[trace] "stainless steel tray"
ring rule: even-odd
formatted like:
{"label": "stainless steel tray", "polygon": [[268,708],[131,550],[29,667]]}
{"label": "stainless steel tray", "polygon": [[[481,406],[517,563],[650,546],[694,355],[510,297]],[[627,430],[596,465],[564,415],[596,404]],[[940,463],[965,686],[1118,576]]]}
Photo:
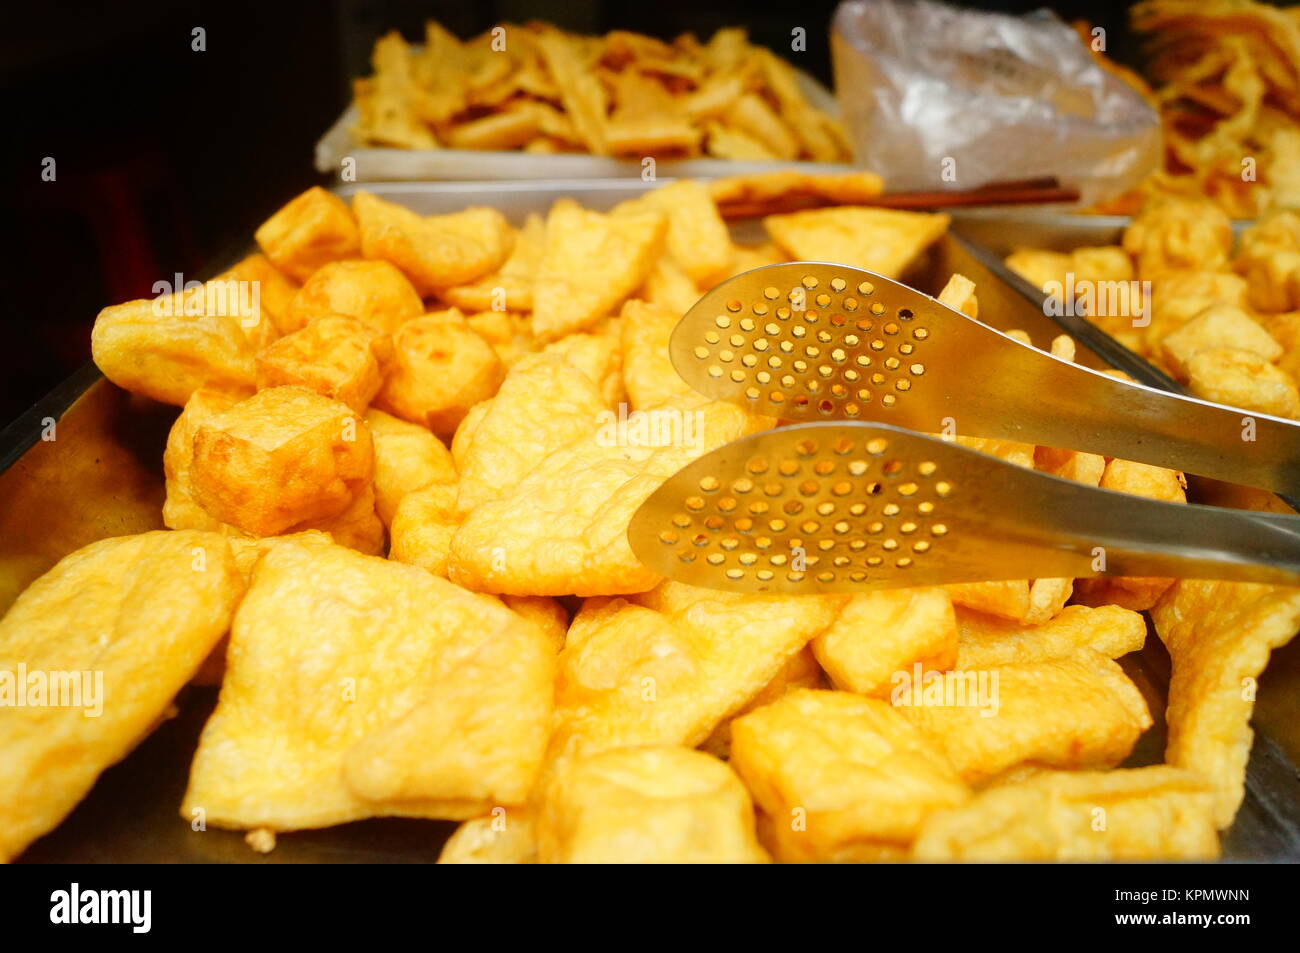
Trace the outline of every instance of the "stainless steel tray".
{"label": "stainless steel tray", "polygon": [[[0,433],[0,613],[5,610],[23,587],[71,551],[98,538],[161,528],[162,450],[177,409],[125,394],[88,365]],[[454,823],[386,818],[279,836],[275,852],[259,856],[244,844],[242,833],[212,829],[198,833],[177,813],[199,733],[215,701],[216,691],[191,687],[177,699],[177,716],[162,725],[121,763],[105,772],[90,795],[56,830],[29,847],[21,862],[432,862]],[[1300,860],[1300,642],[1276,652],[1261,682],[1254,722],[1257,733],[1249,767],[1245,802],[1224,838],[1225,858],[1243,860]],[[346,197],[362,187],[425,213],[454,211],[468,204],[492,204],[518,224],[528,212],[543,211],[556,199],[569,194],[591,208],[604,209],[653,187],[637,181],[559,181],[346,185],[336,190]],[[1000,329],[1021,328],[1042,348],[1063,329],[1024,290],[1005,280],[998,256],[950,234],[938,243],[907,279],[922,290],[936,294],[954,270],[975,281],[981,300],[981,319]],[[1154,635],[1144,651],[1123,661],[1144,694],[1158,723],[1142,738],[1129,764],[1159,763],[1164,747],[1163,709],[1170,660]],[[1079,361],[1095,368],[1106,365],[1107,341],[1080,339]],[[732,230],[738,240],[756,241],[763,235],[757,222],[740,222]],[[47,417],[58,419],[58,440],[39,439]]]}

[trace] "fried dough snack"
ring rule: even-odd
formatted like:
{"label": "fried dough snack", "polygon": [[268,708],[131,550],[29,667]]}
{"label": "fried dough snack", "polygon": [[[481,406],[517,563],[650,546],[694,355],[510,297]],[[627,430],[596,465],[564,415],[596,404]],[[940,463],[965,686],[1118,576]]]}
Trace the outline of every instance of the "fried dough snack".
{"label": "fried dough snack", "polygon": [[[30,842],[56,826],[89,790],[101,772],[124,757],[150,731],[225,632],[244,585],[229,544],[221,535],[192,531],[160,531],[101,540],[71,554],[31,585],[0,622],[0,686],[10,697],[0,709],[0,749],[4,752],[0,777],[0,863],[15,857]],[[37,675],[52,693],[47,703],[35,700]],[[19,680],[28,696],[26,704],[14,703]]]}
{"label": "fried dough snack", "polygon": [[351,132],[360,144],[410,149],[450,148],[539,152],[586,152],[596,155],[728,158],[732,159],[848,162],[852,155],[837,122],[810,104],[793,69],[764,49],[750,44],[743,29],[721,29],[704,45],[687,33],[670,43],[618,29],[598,38],[567,33],[545,23],[507,24],[463,42],[431,20],[426,23],[424,49],[415,50],[395,31],[377,40],[372,55],[373,76],[353,81],[358,120]]}

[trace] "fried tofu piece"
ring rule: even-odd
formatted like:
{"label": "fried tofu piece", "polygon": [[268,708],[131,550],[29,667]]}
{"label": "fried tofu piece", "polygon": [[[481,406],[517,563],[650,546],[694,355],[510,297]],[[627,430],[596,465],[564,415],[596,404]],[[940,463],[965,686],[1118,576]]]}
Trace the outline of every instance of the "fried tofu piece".
{"label": "fried tofu piece", "polygon": [[776,860],[795,862],[886,859],[900,856],[910,845],[928,813],[964,804],[970,791],[935,745],[886,702],[842,692],[797,690],[732,722],[731,763],[770,822],[766,826]]}
{"label": "fried tofu piece", "polygon": [[1010,663],[986,669],[953,672],[946,676],[929,677],[896,690],[893,700],[897,710],[929,736],[943,750],[964,781],[976,786],[1019,764],[1088,769],[1114,767],[1124,760],[1152,721],[1141,693],[1113,660],[1091,649],[1082,648],[1067,657]]}
{"label": "fried tofu piece", "polygon": [[1282,355],[1282,348],[1260,324],[1252,319],[1241,308],[1223,304],[1210,306],[1177,329],[1165,336],[1161,343],[1162,356],[1166,366],[1183,379],[1187,378],[1189,361],[1197,353],[1205,349],[1234,348],[1250,352],[1266,362],[1274,362]]}
{"label": "fried tofu piece", "polygon": [[643,285],[625,305],[639,299],[672,312],[678,321],[701,298],[701,290],[672,255],[665,252],[658,257],[647,276]]}
{"label": "fried tofu piece", "polygon": [[510,371],[477,425],[462,458],[457,508],[467,514],[482,504],[503,497],[550,454],[594,432],[608,412],[600,391],[591,379],[558,354],[543,353],[525,358]]}
{"label": "fried tofu piece", "polygon": [[1040,446],[1034,449],[1034,470],[1095,487],[1099,486],[1105,470],[1106,460],[1102,455]]}
{"label": "fried tofu piece", "polygon": [[194,529],[214,531],[222,527],[221,521],[210,515],[194,500],[190,479],[190,473],[194,455],[194,436],[200,426],[235,406],[243,399],[241,395],[201,387],[192,394],[170,430],[163,456],[166,495],[163,507],[163,524],[172,529]]}
{"label": "fried tofu piece", "polygon": [[948,215],[876,208],[843,206],[767,216],[763,220],[764,228],[779,247],[795,260],[828,261],[864,269],[892,278],[899,278],[920,255],[946,232],[950,220]]}
{"label": "fried tofu piece", "polygon": [[1074,263],[1065,252],[1049,251],[1045,248],[1017,248],[1004,260],[1004,264],[1039,290],[1053,283],[1065,284],[1065,278]]}
{"label": "fried tofu piece", "polygon": [[1192,773],[1164,765],[1103,772],[1045,772],[1020,782],[993,786],[962,806],[933,813],[924,822],[911,854],[919,861],[1071,861],[1208,860],[1218,857],[1218,839],[1213,822],[1210,785]]}
{"label": "fried tofu piece", "polygon": [[488,814],[493,806],[522,805],[538,771],[549,731],[556,655],[539,629],[490,598],[467,592],[418,568],[331,547],[284,542],[263,556],[233,623],[227,673],[218,705],[202,733],[181,815],[202,809],[210,825],[243,829],[263,827],[276,831],[328,826],[374,815],[462,819]]}
{"label": "fried tofu piece", "polygon": [[677,747],[642,747],[604,752],[590,757],[565,760],[549,774],[539,796],[536,826],[539,863],[650,863],[683,864],[766,863],[768,858],[755,837],[753,804],[748,793],[728,765],[706,754]]}
{"label": "fried tofu piece", "polygon": [[753,710],[771,703],[797,689],[820,689],[826,687],[824,673],[809,645],[791,657],[772,679],[749,701],[731,717],[720,722],[706,740],[699,745],[699,749],[725,760],[730,757],[731,724],[735,717],[740,717]]}
{"label": "fried tofu piece", "polygon": [[1186,368],[1189,389],[1197,396],[1216,403],[1286,418],[1300,417],[1300,393],[1294,379],[1284,371],[1253,352],[1230,347],[1197,350],[1188,360]]}
{"label": "fried tofu piece", "polygon": [[299,289],[299,285],[272,264],[269,258],[261,254],[251,254],[213,280],[214,282],[231,281],[246,282],[256,286],[258,307],[256,315],[256,326],[262,330],[260,334],[249,334],[257,347],[287,331],[285,319],[291,303]]}
{"label": "fried tofu piece", "polygon": [[382,334],[391,335],[403,323],[422,314],[424,310],[420,296],[407,278],[392,264],[386,261],[362,260],[344,260],[325,264],[308,279],[294,297],[281,321],[281,330],[286,333],[304,328],[317,319],[335,315],[344,315],[357,319]]}
{"label": "fried tofu piece", "polygon": [[472,406],[493,396],[504,378],[505,369],[491,345],[471,329],[459,311],[454,308],[409,321],[401,326],[393,338],[393,358],[386,377],[374,403],[377,407],[407,421],[425,426],[440,437],[451,435]]}
{"label": "fried tofu piece", "polygon": [[439,295],[442,300],[465,311],[499,311],[525,312],[533,310],[533,286],[545,244],[545,223],[541,216],[533,214],[528,216],[523,227],[516,233],[514,244],[509,256],[498,270],[484,276],[472,283],[439,289]]}
{"label": "fried tofu piece", "polygon": [[1244,795],[1246,766],[1253,736],[1250,724],[1258,678],[1267,665],[1271,651],[1289,642],[1300,628],[1300,591],[1296,588],[1201,580],[1178,580],[1151,612],[1156,631],[1170,653],[1172,667],[1167,714],[1168,732],[1166,759],[1170,764],[1196,772],[1214,786],[1214,819],[1219,830],[1229,826]]}
{"label": "fried tofu piece", "polygon": [[623,379],[619,321],[609,320],[598,325],[590,331],[571,334],[542,348],[542,353],[561,356],[570,364],[582,372],[596,384],[606,407],[615,408],[626,400],[626,392]]}
{"label": "fried tofu piece", "polygon": [[374,448],[374,487],[376,510],[385,526],[390,526],[399,503],[409,493],[435,483],[456,483],[457,469],[448,448],[425,427],[407,422],[371,407],[363,418],[372,436]]}
{"label": "fried tofu piece", "polygon": [[327,532],[335,543],[366,555],[383,555],[386,528],[376,512],[376,503],[372,485],[368,482],[344,511],[336,516],[322,519],[308,520],[290,527],[288,532],[300,534],[313,529],[318,529]]}
{"label": "fried tofu piece", "polygon": [[914,665],[920,665],[922,671],[951,669],[957,657],[958,629],[951,598],[943,588],[935,588],[884,590],[854,595],[833,624],[811,644],[814,654],[837,688],[865,695],[885,697],[889,694],[898,672],[912,673]]}
{"label": "fried tofu piece", "polygon": [[299,283],[305,281],[319,268],[329,262],[361,256],[361,244],[357,223],[347,206],[341,199],[317,185],[296,197],[278,211],[256,230],[255,239],[262,251],[277,268]]}
{"label": "fried tofu piece", "polygon": [[251,392],[255,386],[255,348],[241,326],[239,316],[227,313],[186,313],[185,301],[198,299],[181,295],[149,300],[136,300],[100,310],[91,333],[92,359],[108,379],[125,390],[181,407],[202,386],[234,392]]}
{"label": "fried tofu piece", "polygon": [[358,413],[363,413],[381,386],[380,356],[383,352],[372,329],[356,319],[338,314],[317,319],[300,330],[288,334],[264,349],[256,358],[258,388],[265,389],[289,385],[304,388],[345,404]]}
{"label": "fried tofu piece", "polygon": [[658,212],[612,216],[584,209],[571,199],[560,199],[552,208],[546,224],[546,240],[534,287],[533,333],[542,341],[552,341],[571,333],[585,330],[616,311],[624,299],[631,295],[645,280],[662,249],[668,217]]}
{"label": "fried tofu piece", "polygon": [[448,576],[451,542],[462,521],[456,506],[458,488],[455,483],[435,483],[402,495],[389,525],[391,541],[389,559],[421,567],[432,574],[444,578]]}
{"label": "fried tofu piece", "polygon": [[953,273],[937,298],[939,302],[972,318],[978,318],[978,300],[976,296],[974,282],[959,273]]}
{"label": "fried tofu piece", "polygon": [[1221,209],[1209,202],[1175,200],[1148,203],[1123,232],[1122,246],[1133,258],[1142,277],[1148,279],[1162,272],[1177,269],[1222,270],[1227,263],[1233,239],[1230,219]]}
{"label": "fried tofu piece", "polygon": [[623,202],[613,210],[613,214],[639,214],[649,211],[658,211],[667,216],[666,250],[695,283],[717,280],[730,263],[733,251],[729,231],[705,185],[695,180],[682,179],[649,191],[643,197]]}
{"label": "fried tofu piece", "polygon": [[1110,658],[1116,658],[1142,648],[1146,635],[1146,621],[1140,613],[1114,605],[1097,606],[1069,605],[1051,620],[1034,625],[1026,626],[971,610],[959,609],[956,614],[959,637],[955,669],[960,671],[992,668],[1011,663],[1068,657],[1083,648],[1092,649]]}
{"label": "fried tofu piece", "polygon": [[627,528],[636,509],[665,479],[699,455],[764,426],[762,421],[727,403],[703,402],[681,408],[664,408],[655,426],[619,428],[616,420],[549,455],[501,498],[482,504],[469,514],[452,540],[450,579],[478,591],[523,595],[605,595],[646,591],[660,580],[635,557],[627,540]]}
{"label": "fried tofu piece", "polygon": [[1052,618],[1062,610],[1072,594],[1074,580],[1069,579],[1047,578],[1035,580],[1009,580],[949,585],[945,587],[955,605],[1030,625],[1042,623]]}
{"label": "fried tofu piece", "polygon": [[537,862],[537,844],[533,819],[527,810],[511,810],[497,806],[490,816],[471,819],[462,823],[444,845],[437,859],[437,864],[531,864]]}
{"label": "fried tofu piece", "polygon": [[1186,479],[1181,472],[1146,464],[1114,458],[1109,460],[1100,483],[1101,488],[1142,496],[1167,502],[1186,502]]}
{"label": "fried tofu piece", "polygon": [[0,771],[0,863],[13,859],[33,840],[55,827],[91,789],[102,770],[122,759],[150,731],[225,632],[244,586],[228,543],[217,534],[190,531],[159,531],[97,541],[65,557],[21,594],[0,623],[0,739],[5,770]]}
{"label": "fried tofu piece", "polygon": [[669,349],[671,334],[681,319],[681,312],[660,304],[633,299],[624,304],[619,322],[621,337],[623,375],[631,409],[642,410],[689,397],[693,391],[672,365]]}
{"label": "fried tofu piece", "polygon": [[422,216],[404,207],[360,191],[353,199],[353,208],[360,230],[361,251],[365,258],[386,260],[398,267],[422,296],[437,294],[440,289],[468,284],[501,268],[511,250],[513,234],[508,222],[495,208],[472,207],[446,215]]}
{"label": "fried tofu piece", "polygon": [[345,512],[369,486],[373,471],[373,441],[363,422],[348,406],[296,386],[267,389],[200,423],[194,434],[190,481],[193,498],[210,516],[257,536],[273,536],[299,524],[331,519]]}
{"label": "fried tofu piece", "polygon": [[667,581],[636,603],[625,599],[589,600],[572,623],[559,662],[553,756],[582,756],[614,748],[651,744],[678,744],[692,748],[704,742],[719,723],[751,701],[808,642],[831,623],[843,601],[840,597],[745,595],[714,592]]}

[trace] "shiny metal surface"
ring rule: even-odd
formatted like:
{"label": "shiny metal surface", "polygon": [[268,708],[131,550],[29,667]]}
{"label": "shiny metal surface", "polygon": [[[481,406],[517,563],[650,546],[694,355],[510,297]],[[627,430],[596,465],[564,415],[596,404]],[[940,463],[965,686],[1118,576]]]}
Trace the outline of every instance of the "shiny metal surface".
{"label": "shiny metal surface", "polygon": [[746,437],[703,456],[672,476],[641,506],[630,524],[629,539],[636,556],[657,572],[689,585],[743,592],[854,592],[874,589],[1040,577],[1151,576],[1220,579],[1289,584],[1300,583],[1300,517],[1164,502],[1097,488],[1031,470],[945,440],[882,424],[826,422],[783,427]]}
{"label": "shiny metal surface", "polygon": [[798,421],[840,419],[874,420],[920,431],[1005,439],[1114,456],[1293,495],[1300,494],[1300,423],[1227,407],[1114,378],[1025,345],[902,284],[860,269],[825,263],[800,262],[766,266],[732,278],[706,293],[675,328],[670,347],[673,363],[685,380],[708,397],[738,402],[757,413]]}

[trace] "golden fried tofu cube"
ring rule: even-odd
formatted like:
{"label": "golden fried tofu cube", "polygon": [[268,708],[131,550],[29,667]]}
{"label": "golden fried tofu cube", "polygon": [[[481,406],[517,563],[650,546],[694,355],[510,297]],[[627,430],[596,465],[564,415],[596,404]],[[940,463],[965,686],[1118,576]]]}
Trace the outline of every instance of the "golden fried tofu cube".
{"label": "golden fried tofu cube", "polygon": [[1212,402],[1287,418],[1300,417],[1300,397],[1295,380],[1288,374],[1255,353],[1231,347],[1202,349],[1188,359],[1187,374],[1189,389],[1197,396]]}
{"label": "golden fried tofu cube", "polygon": [[1039,471],[1095,487],[1099,485],[1105,470],[1106,460],[1102,455],[1039,446],[1034,451],[1034,468]]}
{"label": "golden fried tofu cube", "polygon": [[283,272],[276,268],[264,254],[254,254],[248,256],[214,279],[214,283],[231,280],[252,283],[257,289],[258,313],[256,327],[263,331],[258,339],[263,345],[288,330],[283,322],[293,299],[299,290],[299,285]]}
{"label": "golden fried tofu cube", "polygon": [[1190,359],[1199,351],[1214,348],[1235,348],[1253,353],[1267,362],[1274,362],[1282,355],[1282,348],[1264,328],[1238,307],[1220,304],[1210,306],[1177,329],[1168,334],[1161,342],[1162,356],[1166,365],[1180,377],[1186,379]]}
{"label": "golden fried tofu cube", "polygon": [[1265,312],[1284,312],[1300,308],[1300,251],[1278,249],[1268,253],[1239,259],[1235,266],[1248,283],[1247,300],[1252,307]]}
{"label": "golden fried tofu cube", "polygon": [[456,507],[458,488],[455,483],[435,483],[402,495],[390,523],[390,559],[421,567],[436,576],[447,578],[452,538],[462,522]]}
{"label": "golden fried tofu cube", "polygon": [[1072,261],[1069,254],[1036,248],[1018,248],[1005,258],[1004,263],[1011,270],[1022,277],[1035,287],[1041,290],[1048,285],[1054,283],[1064,286],[1066,278],[1072,267]]}
{"label": "golden fried tofu cube", "polygon": [[184,818],[202,808],[208,825],[286,830],[327,826],[371,816],[403,816],[463,819],[488,814],[494,806],[522,805],[536,777],[546,745],[552,707],[555,653],[537,627],[488,597],[467,592],[416,567],[367,556],[340,547],[281,542],[262,557],[232,626],[227,673],[219,702],[200,739],[182,809]]}
{"label": "golden fried tofu cube", "polygon": [[347,405],[362,414],[382,384],[374,330],[349,316],[335,315],[321,318],[300,330],[286,335],[263,350],[256,358],[258,389],[265,389],[289,385],[305,388]]}
{"label": "golden fried tofu cube", "polygon": [[364,418],[374,443],[374,485],[376,509],[385,526],[390,526],[399,503],[409,493],[435,483],[455,483],[457,479],[456,466],[447,447],[425,427],[407,422],[371,407]]}
{"label": "golden fried tofu cube", "polygon": [[327,532],[335,543],[366,555],[382,555],[384,548],[385,528],[376,511],[376,504],[372,486],[367,482],[349,506],[339,515],[329,518],[305,521],[290,528],[291,533],[300,534],[315,529]]}
{"label": "golden fried tofu cube", "polygon": [[718,724],[753,699],[807,643],[831,623],[844,600],[838,597],[746,595],[713,592],[666,581],[635,604],[624,599],[588,600],[571,626],[560,656],[553,749],[556,754],[583,755],[613,748],[649,744],[679,744],[693,747],[705,741]]}
{"label": "golden fried tofu cube", "polygon": [[959,637],[955,669],[961,671],[995,667],[1014,662],[1067,657],[1081,648],[1093,649],[1113,659],[1141,649],[1145,641],[1146,623],[1141,613],[1115,605],[1096,606],[1069,605],[1053,618],[1039,624],[1026,626],[971,610],[959,609],[956,614]]}
{"label": "golden fried tofu cube", "polygon": [[0,774],[0,862],[11,860],[35,839],[55,827],[89,791],[102,771],[123,758],[153,728],[226,631],[244,586],[227,541],[217,534],[191,531],[160,531],[101,540],[70,554],[28,587],[0,621],[0,744],[4,766]]}
{"label": "golden fried tofu cube", "polygon": [[1218,857],[1218,839],[1213,820],[1210,785],[1192,773],[1164,765],[1103,772],[1045,772],[1019,782],[994,786],[960,807],[936,812],[926,818],[913,849],[913,858],[923,861],[1067,861],[1206,860]]}
{"label": "golden fried tofu cube", "polygon": [[957,657],[958,631],[952,602],[948,592],[941,588],[922,588],[879,591],[855,595],[827,631],[812,641],[813,652],[837,688],[865,695],[887,696],[898,672],[912,673],[914,664],[924,670],[948,670]]}
{"label": "golden fried tofu cube", "polygon": [[255,234],[257,244],[276,267],[298,282],[304,282],[319,268],[328,262],[361,256],[361,244],[357,223],[343,200],[316,185],[289,202],[258,228]]}
{"label": "golden fried tofu cube", "polygon": [[748,787],[758,807],[769,819],[768,828],[776,860],[810,862],[897,856],[910,845],[926,816],[936,810],[955,807],[965,802],[970,793],[937,746],[885,702],[842,692],[797,690],[732,722],[731,764]]}
{"label": "golden fried tofu cube", "polygon": [[954,273],[941,291],[937,299],[941,303],[972,318],[978,318],[978,300],[976,296],[974,282],[960,274]]}
{"label": "golden fried tofu cube", "polygon": [[508,373],[496,396],[486,403],[488,409],[478,421],[463,453],[460,470],[458,511],[466,514],[486,502],[501,498],[550,454],[595,431],[609,412],[595,382],[557,353],[542,353],[524,358]]}
{"label": "golden fried tofu cube", "polygon": [[682,179],[647,192],[643,197],[622,203],[613,210],[614,215],[659,211],[667,216],[666,249],[694,282],[700,283],[718,280],[730,263],[733,251],[729,231],[705,185],[695,180]]}
{"label": "golden fried tofu cube", "polygon": [[763,427],[765,422],[732,405],[716,401],[662,409],[663,416],[640,418],[654,425],[611,420],[593,433],[550,454],[503,496],[474,508],[453,538],[449,574],[451,580],[480,591],[524,595],[604,595],[646,591],[660,580],[635,557],[626,538],[634,512],[656,487],[688,462],[716,447]]}
{"label": "golden fried tofu cube", "polygon": [[255,384],[255,349],[235,314],[186,313],[187,295],[178,295],[149,300],[139,300],[105,308],[97,316],[91,335],[92,359],[108,379],[125,390],[181,407],[197,389],[204,386],[234,392],[251,392]]}
{"label": "golden fried tofu cube", "polygon": [[314,320],[333,315],[351,316],[385,335],[393,334],[401,324],[422,314],[424,310],[420,296],[403,273],[388,261],[344,260],[325,264],[307,280],[293,298],[282,319],[281,326],[285,333],[304,328]]}
{"label": "golden fried tofu cube", "polygon": [[1069,579],[1046,578],[1035,580],[1009,580],[949,585],[945,587],[955,605],[1027,624],[1037,624],[1048,620],[1061,611],[1072,594],[1074,580]]}
{"label": "golden fried tofu cube", "polygon": [[632,410],[644,410],[689,396],[692,389],[671,364],[669,344],[672,332],[681,319],[682,312],[669,307],[636,299],[631,299],[624,304],[620,318],[623,376]]}
{"label": "golden fried tofu cube", "polygon": [[1300,627],[1300,591],[1291,587],[1198,580],[1178,580],[1151,612],[1156,632],[1169,651],[1172,665],[1167,714],[1168,736],[1165,754],[1167,763],[1196,772],[1213,784],[1216,827],[1229,827],[1244,795],[1246,766],[1253,738],[1250,724],[1257,682],[1268,662],[1271,651],[1289,642]]}
{"label": "golden fried tofu cube", "polygon": [[1181,472],[1146,464],[1114,458],[1108,461],[1100,483],[1101,488],[1147,497],[1168,502],[1186,502],[1186,479]]}
{"label": "golden fried tofu cube", "polygon": [[493,396],[505,375],[505,369],[492,346],[471,329],[459,311],[453,308],[409,321],[399,328],[393,339],[393,356],[387,375],[375,402],[379,408],[407,421],[424,426],[440,436],[451,435],[472,406]]}
{"label": "golden fried tofu cube", "polygon": [[1196,269],[1219,270],[1227,263],[1233,240],[1231,221],[1219,207],[1207,201],[1168,200],[1148,203],[1125,230],[1122,241],[1123,248],[1132,256],[1142,277],[1148,279],[1161,272],[1177,269]]}
{"label": "golden fried tofu cube", "polygon": [[507,220],[494,208],[472,207],[447,215],[422,216],[404,207],[362,191],[353,198],[353,207],[360,229],[361,250],[365,258],[389,261],[403,272],[421,296],[431,295],[443,288],[468,284],[498,269],[505,261],[513,244],[513,234]]}
{"label": "golden fried tofu cube", "polygon": [[194,454],[190,478],[193,497],[212,517],[258,536],[275,535],[304,522],[326,520],[344,513],[369,485],[373,471],[373,441],[361,418],[345,405],[299,387],[278,387],[264,390],[200,424],[193,437]]}
{"label": "golden fried tofu cube", "polygon": [[753,805],[748,792],[726,764],[706,754],[679,747],[644,747],[610,751],[586,758],[564,759],[548,776],[540,794],[536,828],[539,863],[667,863],[678,864],[765,863],[768,858],[756,839]]}
{"label": "golden fried tofu cube", "polygon": [[898,278],[923,252],[946,232],[950,220],[948,215],[875,208],[845,206],[766,216],[762,222],[770,237],[794,260],[834,262],[865,269],[892,278]]}
{"label": "golden fried tofu cube", "polygon": [[540,215],[533,214],[528,216],[524,226],[516,233],[514,244],[509,256],[497,271],[488,274],[469,284],[439,289],[439,297],[448,303],[465,311],[525,312],[533,309],[533,286],[545,243],[545,221]]}
{"label": "golden fried tofu cube", "polygon": [[166,495],[163,507],[163,524],[172,529],[219,530],[223,524],[194,501],[190,479],[190,472],[194,455],[193,440],[199,426],[218,416],[240,402],[244,396],[207,388],[200,388],[193,393],[170,430],[163,456]]}
{"label": "golden fried tofu cube", "polygon": [[896,687],[891,699],[897,710],[929,736],[947,756],[964,781],[977,786],[1020,764],[1087,769],[1113,767],[1123,761],[1152,721],[1142,694],[1116,663],[1099,652],[1083,647],[1066,657],[1009,663],[1000,666],[930,675]]}
{"label": "golden fried tofu cube", "polygon": [[534,822],[529,811],[496,806],[490,816],[471,819],[462,823],[445,843],[437,859],[437,864],[531,864],[537,862],[537,845]]}
{"label": "golden fried tofu cube", "polygon": [[533,332],[541,341],[551,341],[591,327],[612,313],[644,282],[662,249],[668,220],[659,211],[611,216],[584,209],[571,199],[561,199],[551,208],[546,227],[546,239],[534,286]]}

